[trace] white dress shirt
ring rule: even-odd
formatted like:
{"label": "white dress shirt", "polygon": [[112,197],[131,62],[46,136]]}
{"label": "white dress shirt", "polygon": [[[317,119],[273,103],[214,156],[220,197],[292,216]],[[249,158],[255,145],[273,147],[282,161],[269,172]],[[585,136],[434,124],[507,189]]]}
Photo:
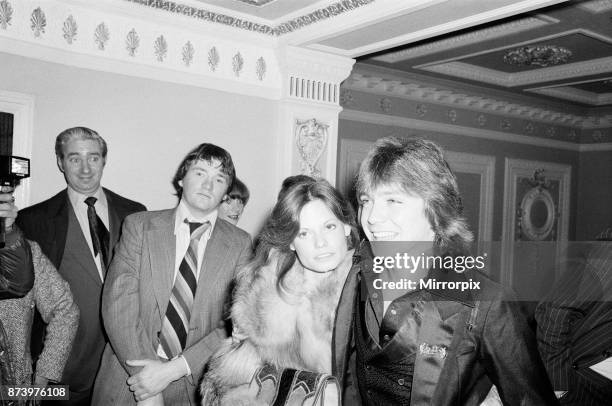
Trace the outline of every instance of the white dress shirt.
{"label": "white dress shirt", "polygon": [[174,281],[179,270],[181,264],[189,247],[191,239],[190,227],[185,221],[202,223],[209,221],[211,225],[205,233],[201,237],[198,245],[197,258],[196,280],[198,280],[206,246],[216,222],[218,215],[218,211],[216,210],[204,217],[200,218],[193,216],[182,200],[178,204],[175,216],[175,224],[174,231],[176,248],[175,253],[175,264],[173,280]]}
{"label": "white dress shirt", "polygon": [[610,380],[612,380],[612,357],[609,357],[598,363],[590,367],[592,370],[596,372]]}
{"label": "white dress shirt", "polygon": [[69,199],[71,203],[84,236],[90,249],[93,258],[99,273],[100,279],[104,282],[104,273],[102,263],[101,254],[95,255],[91,235],[87,213],[88,206],[85,201],[89,196],[94,197],[97,199],[94,205],[97,214],[110,234],[108,207],[106,196],[101,187],[92,195],[85,195],[80,193],[68,186],[67,190]]}

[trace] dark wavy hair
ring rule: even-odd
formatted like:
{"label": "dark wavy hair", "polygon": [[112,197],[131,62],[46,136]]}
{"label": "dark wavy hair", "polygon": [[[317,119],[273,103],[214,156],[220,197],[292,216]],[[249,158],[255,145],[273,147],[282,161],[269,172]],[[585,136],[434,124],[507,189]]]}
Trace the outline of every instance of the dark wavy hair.
{"label": "dark wavy hair", "polygon": [[273,251],[279,253],[279,261],[277,271],[277,288],[282,292],[284,277],[294,264],[298,255],[290,249],[290,245],[296,237],[300,228],[299,218],[301,211],[306,204],[312,201],[321,200],[339,220],[351,228],[347,243],[350,250],[358,244],[358,238],[355,213],[349,202],[327,181],[323,179],[316,179],[309,177],[302,177],[286,188],[275,205],[270,215],[267,219],[259,235],[254,259],[251,264],[252,269],[258,269],[269,263],[270,256]]}
{"label": "dark wavy hair", "polygon": [[231,190],[235,177],[235,168],[231,156],[228,151],[216,145],[208,143],[202,143],[187,154],[180,164],[173,178],[172,183],[179,197],[182,195],[182,187],[178,184],[185,176],[192,164],[196,161],[201,160],[209,162],[215,160],[219,161],[221,165],[221,171],[228,176],[228,190]]}
{"label": "dark wavy hair", "polygon": [[250,192],[248,188],[239,178],[235,177],[231,189],[228,189],[228,195],[229,199],[240,199],[243,205],[245,205],[245,207],[248,202],[250,197]]}
{"label": "dark wavy hair", "polygon": [[424,211],[435,234],[435,245],[439,250],[465,252],[469,251],[473,237],[465,219],[462,215],[463,207],[456,179],[444,157],[441,149],[434,142],[418,138],[401,139],[396,137],[385,137],[377,141],[360,166],[356,186],[357,196],[368,193],[382,185],[397,186],[407,194],[422,198],[425,203]]}

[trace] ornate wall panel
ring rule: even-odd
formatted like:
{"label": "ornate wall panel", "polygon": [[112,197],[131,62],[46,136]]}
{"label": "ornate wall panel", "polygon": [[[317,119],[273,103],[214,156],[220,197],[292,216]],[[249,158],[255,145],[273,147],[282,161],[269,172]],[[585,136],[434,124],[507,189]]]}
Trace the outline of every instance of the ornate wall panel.
{"label": "ornate wall panel", "polygon": [[505,166],[501,282],[507,286],[512,286],[519,290],[529,290],[534,286],[527,286],[521,281],[538,280],[538,274],[545,274],[552,276],[559,272],[568,237],[570,202],[571,168],[569,165],[506,158]]}

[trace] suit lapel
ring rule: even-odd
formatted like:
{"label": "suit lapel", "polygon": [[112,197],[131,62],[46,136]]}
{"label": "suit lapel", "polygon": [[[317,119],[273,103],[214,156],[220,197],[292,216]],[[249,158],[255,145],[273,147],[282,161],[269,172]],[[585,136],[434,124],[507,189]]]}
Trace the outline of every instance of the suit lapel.
{"label": "suit lapel", "polygon": [[147,239],[149,243],[149,251],[151,267],[151,278],[161,318],[163,319],[172,289],[175,263],[176,239],[174,233],[174,226],[175,210],[168,210],[160,213],[159,217],[155,218],[151,221],[151,227],[147,232]]}
{"label": "suit lapel", "polygon": [[50,259],[57,269],[60,266],[64,252],[67,234],[68,224],[68,212],[70,204],[66,189],[56,195],[50,203],[49,210],[49,217],[47,220],[47,228],[48,232],[46,235],[47,240],[43,246],[50,247],[49,252],[52,257]]}
{"label": "suit lapel", "polygon": [[84,271],[95,281],[96,285],[102,286],[102,281],[94,258],[83,231],[79,223],[73,208],[70,202],[68,202],[68,222],[72,222],[76,235],[67,236],[66,240],[70,239],[70,250],[75,253],[74,258],[81,266]]}
{"label": "suit lapel", "polygon": [[109,234],[110,238],[108,250],[109,258],[112,258],[113,251],[115,246],[119,239],[120,232],[121,222],[118,211],[117,203],[106,189],[104,189],[105,197],[106,195],[108,209],[109,229]]}
{"label": "suit lapel", "polygon": [[[194,309],[198,309],[205,308],[205,302],[209,292],[217,286],[224,286],[224,284],[218,284],[219,280],[227,276],[222,274],[228,270],[226,263],[230,256],[223,254],[230,251],[230,242],[227,235],[226,225],[217,219],[210,238],[207,243],[198,279],[198,283],[193,305]],[[190,324],[192,327],[201,324],[201,319],[206,313],[197,311],[192,313]]]}

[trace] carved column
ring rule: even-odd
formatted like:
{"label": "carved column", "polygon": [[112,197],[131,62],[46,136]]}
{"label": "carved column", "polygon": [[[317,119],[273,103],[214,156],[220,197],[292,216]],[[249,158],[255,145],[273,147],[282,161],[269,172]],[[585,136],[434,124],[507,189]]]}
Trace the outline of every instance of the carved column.
{"label": "carved column", "polygon": [[337,150],[338,126],[338,116],[342,109],[339,104],[340,84],[350,73],[354,60],[349,58],[288,46],[279,50],[279,61],[282,80],[277,132],[277,150],[279,154],[277,177],[279,187],[283,179],[288,176],[301,173],[313,176],[324,177],[335,185]]}

